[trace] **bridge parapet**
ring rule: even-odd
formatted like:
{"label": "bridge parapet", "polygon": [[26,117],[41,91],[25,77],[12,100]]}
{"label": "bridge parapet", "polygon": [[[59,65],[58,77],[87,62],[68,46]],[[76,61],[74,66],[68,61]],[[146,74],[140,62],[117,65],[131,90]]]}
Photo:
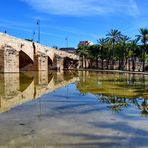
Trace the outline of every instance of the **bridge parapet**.
{"label": "bridge parapet", "polygon": [[55,53],[54,49],[40,44],[38,43],[34,43],[35,45],[36,53],[34,54],[38,55],[40,53],[44,53],[46,55],[53,61],[54,55],[54,51]]}
{"label": "bridge parapet", "polygon": [[20,50],[21,52],[21,50],[29,56],[32,60],[32,61],[34,60],[34,56],[33,54],[34,50],[32,44],[33,43],[22,39],[21,39],[10,36],[6,34],[0,33],[0,46],[10,46],[15,49],[15,50],[19,52]]}
{"label": "bridge parapet", "polygon": [[79,60],[79,56],[75,54],[66,52],[66,51],[57,50],[53,51],[55,52],[55,54],[63,58],[68,57],[71,59],[75,60]]}

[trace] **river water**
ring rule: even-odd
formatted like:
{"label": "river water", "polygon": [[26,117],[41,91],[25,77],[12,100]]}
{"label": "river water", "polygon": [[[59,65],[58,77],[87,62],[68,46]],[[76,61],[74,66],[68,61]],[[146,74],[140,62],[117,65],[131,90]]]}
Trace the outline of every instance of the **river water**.
{"label": "river water", "polygon": [[41,71],[43,72],[32,72],[0,74],[0,148],[99,148],[99,147],[103,148],[107,147],[112,148],[116,147],[125,148],[147,148],[148,146],[148,75],[113,73],[81,71],[74,71],[48,72]]}

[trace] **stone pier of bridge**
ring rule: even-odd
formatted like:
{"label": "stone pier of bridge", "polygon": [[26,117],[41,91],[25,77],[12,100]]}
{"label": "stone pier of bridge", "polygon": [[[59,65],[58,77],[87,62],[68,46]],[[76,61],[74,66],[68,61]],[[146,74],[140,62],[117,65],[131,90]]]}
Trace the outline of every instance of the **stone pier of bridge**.
{"label": "stone pier of bridge", "polygon": [[79,57],[75,54],[70,53],[45,46],[42,45],[37,43],[28,41],[10,36],[5,34],[0,33],[0,72],[11,72],[30,71],[47,71],[51,69],[56,69],[60,70],[66,68],[78,68],[79,64]]}

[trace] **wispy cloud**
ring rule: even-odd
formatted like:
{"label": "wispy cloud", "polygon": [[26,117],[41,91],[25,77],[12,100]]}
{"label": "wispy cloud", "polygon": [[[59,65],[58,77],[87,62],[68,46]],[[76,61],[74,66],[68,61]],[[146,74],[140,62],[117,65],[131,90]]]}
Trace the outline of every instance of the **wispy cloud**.
{"label": "wispy cloud", "polygon": [[[30,23],[18,23],[11,21],[4,20],[0,20],[0,27],[2,27],[6,29],[7,31],[7,29],[12,30],[16,30],[21,32],[24,31],[22,32],[33,34],[35,32],[37,35],[37,32],[31,28],[35,25],[33,25]],[[56,37],[56,38],[61,36],[58,35],[55,35],[55,34],[42,31],[41,30],[41,34],[49,36]]]}
{"label": "wispy cloud", "polygon": [[148,28],[148,25],[138,25],[133,27],[132,27],[122,31],[124,32],[122,33],[126,33],[135,32],[139,31],[140,28]]}
{"label": "wispy cloud", "polygon": [[39,10],[43,12],[52,14],[61,15],[80,16],[90,16],[97,15],[112,14],[116,13],[117,14],[124,14],[132,16],[136,16],[140,13],[137,5],[135,0],[94,0],[20,0],[28,4],[35,9]]}
{"label": "wispy cloud", "polygon": [[94,38],[98,37],[98,36],[92,33],[85,31],[85,32],[79,29],[74,27],[65,26],[61,26],[55,25],[57,26],[53,25],[42,25],[42,28],[49,29],[47,30],[51,29],[55,30],[59,32],[64,32],[70,34],[75,35],[79,36],[77,35],[82,36],[88,36],[92,38]]}
{"label": "wispy cloud", "polygon": [[[54,32],[63,32],[69,34],[83,36],[88,36],[92,38],[97,38],[97,35],[87,32],[83,32],[80,30],[76,28],[65,26],[52,25],[48,25],[42,24],[41,27],[43,30],[47,30],[51,29],[56,31]],[[9,29],[20,31],[24,31],[23,32],[34,34],[32,33],[37,31],[31,28],[36,28],[34,27],[36,26],[31,23],[21,23],[5,20],[0,20],[0,27],[2,27],[6,29],[6,30]],[[51,33],[43,31],[41,31],[42,36],[43,35],[46,35],[51,37],[52,35],[52,37],[61,38],[64,36],[60,34],[57,35],[52,33]]]}

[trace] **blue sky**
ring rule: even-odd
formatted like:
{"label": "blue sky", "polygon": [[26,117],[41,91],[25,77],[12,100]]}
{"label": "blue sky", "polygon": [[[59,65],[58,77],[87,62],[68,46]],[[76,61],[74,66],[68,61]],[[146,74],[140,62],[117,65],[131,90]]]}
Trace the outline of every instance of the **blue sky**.
{"label": "blue sky", "polygon": [[148,0],[0,0],[0,32],[4,32],[5,29],[10,34],[22,38],[32,39],[33,34],[34,30],[36,33],[35,40],[37,40],[37,25],[36,23],[37,19],[40,19],[41,33],[41,43],[50,46],[66,47],[66,42],[65,38],[68,38],[69,46],[73,47],[77,47],[77,45],[80,40],[89,40],[95,43],[98,38],[105,36],[110,29],[118,29],[124,34],[134,38],[135,35],[138,34],[138,29],[141,27],[148,27]]}

